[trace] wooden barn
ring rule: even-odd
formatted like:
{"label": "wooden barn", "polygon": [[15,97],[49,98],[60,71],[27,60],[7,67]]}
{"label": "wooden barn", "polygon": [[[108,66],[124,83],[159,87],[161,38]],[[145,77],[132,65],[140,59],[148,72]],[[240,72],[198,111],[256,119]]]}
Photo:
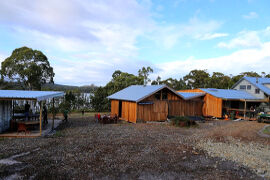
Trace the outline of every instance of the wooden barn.
{"label": "wooden barn", "polygon": [[204,102],[202,110],[203,116],[208,117],[213,117],[222,118],[225,112],[226,113],[227,113],[231,111],[240,112],[239,116],[243,116],[244,117],[249,110],[248,110],[251,105],[255,105],[260,103],[264,101],[264,100],[254,96],[249,93],[245,91],[235,90],[229,89],[225,89],[203,88],[199,88],[201,89],[183,90],[177,91],[180,92],[205,93],[204,100]]}
{"label": "wooden barn", "polygon": [[149,86],[137,85],[132,85],[108,97],[111,101],[111,114],[116,114],[122,119],[134,123],[138,122],[151,121],[162,121],[167,120],[168,115],[171,116],[201,116],[203,103],[202,97],[206,93],[179,93],[165,85],[153,85]]}

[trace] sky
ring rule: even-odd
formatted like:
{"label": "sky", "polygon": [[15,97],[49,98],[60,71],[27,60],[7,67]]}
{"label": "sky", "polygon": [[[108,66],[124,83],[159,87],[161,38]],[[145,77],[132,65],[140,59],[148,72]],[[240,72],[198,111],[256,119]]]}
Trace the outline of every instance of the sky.
{"label": "sky", "polygon": [[54,83],[70,85],[104,85],[111,80],[112,73],[116,70],[136,74],[140,68],[148,66],[153,68],[154,72],[150,77],[153,81],[158,75],[163,79],[171,77],[179,79],[194,69],[207,69],[209,73],[216,72],[222,72],[228,75],[236,75],[241,72],[252,71],[270,73],[270,0],[157,0],[56,0],[0,0],[0,62],[10,56],[14,49],[25,46],[42,51],[48,58],[55,73]]}

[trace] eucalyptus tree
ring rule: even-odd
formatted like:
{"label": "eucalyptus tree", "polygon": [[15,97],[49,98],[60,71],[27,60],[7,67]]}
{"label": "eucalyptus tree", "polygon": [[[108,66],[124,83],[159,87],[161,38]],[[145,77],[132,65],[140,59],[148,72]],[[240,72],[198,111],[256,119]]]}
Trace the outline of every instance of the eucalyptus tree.
{"label": "eucalyptus tree", "polygon": [[32,49],[27,47],[16,48],[12,53],[11,56],[7,58],[2,62],[1,71],[1,76],[3,81],[4,78],[17,83],[22,84],[25,89],[34,90],[40,90],[42,85],[46,83],[53,83],[54,74],[53,69],[50,65],[48,59],[41,51]]}

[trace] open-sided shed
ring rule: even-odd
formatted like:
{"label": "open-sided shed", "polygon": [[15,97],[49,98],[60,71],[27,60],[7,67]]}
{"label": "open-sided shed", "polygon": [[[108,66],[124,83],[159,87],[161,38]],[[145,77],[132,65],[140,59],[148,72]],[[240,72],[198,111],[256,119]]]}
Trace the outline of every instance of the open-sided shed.
{"label": "open-sided shed", "polygon": [[205,88],[202,88],[198,89],[180,90],[177,92],[184,92],[201,93],[205,93],[204,100],[204,104],[202,109],[203,115],[203,116],[208,117],[213,117],[222,118],[224,110],[230,110],[234,109],[235,111],[240,110],[246,111],[247,107],[245,103],[250,102],[256,103],[257,102],[262,102],[265,100],[256,97],[252,95],[245,91],[236,90],[230,89],[225,89]]}
{"label": "open-sided shed", "polygon": [[39,118],[40,132],[40,136],[42,132],[42,109],[43,105],[42,101],[44,101],[48,99],[53,99],[53,103],[55,98],[64,96],[64,92],[50,91],[34,91],[14,90],[0,90],[0,133],[5,131],[9,129],[11,120],[13,115],[13,106],[12,108],[13,101],[18,100],[28,100],[38,102],[40,103],[40,114]]}
{"label": "open-sided shed", "polygon": [[203,102],[201,97],[204,96],[204,93],[197,94],[183,93],[178,93],[174,90],[165,85],[154,85],[150,86],[136,85],[132,85],[108,97],[111,101],[111,113],[117,115],[124,120],[135,123],[141,121],[162,121],[167,119],[168,115],[173,116],[202,116],[202,106]]}

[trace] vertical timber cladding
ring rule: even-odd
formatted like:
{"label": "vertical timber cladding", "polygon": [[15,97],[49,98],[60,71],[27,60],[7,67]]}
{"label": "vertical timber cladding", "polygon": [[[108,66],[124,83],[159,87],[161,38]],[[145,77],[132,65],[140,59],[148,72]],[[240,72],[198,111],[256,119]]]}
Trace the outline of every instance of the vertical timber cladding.
{"label": "vertical timber cladding", "polygon": [[[138,121],[163,121],[167,120],[169,106],[168,108],[168,100],[173,99],[179,99],[179,97],[173,94],[170,90],[166,89],[164,89],[151,96],[141,101],[142,102],[150,102],[153,104],[138,104],[138,118],[137,116]],[[159,94],[160,92],[160,96],[156,96],[156,94]]]}
{"label": "vertical timber cladding", "polygon": [[[174,94],[171,94],[171,96],[172,97],[168,96],[169,104],[169,115],[174,116],[202,116],[202,113],[203,101],[200,97],[198,98],[193,99],[189,100],[185,100],[181,98],[180,98]],[[203,92],[201,91],[195,91],[198,92]],[[189,91],[184,91],[187,92]],[[194,90],[193,92],[195,92]]]}
{"label": "vertical timber cladding", "polygon": [[177,101],[169,101],[169,115],[174,116],[202,116],[203,112],[202,114],[203,100],[200,98],[195,98],[197,99],[187,100],[180,99]]}
{"label": "vertical timber cladding", "polygon": [[140,121],[162,121],[167,119],[168,111],[168,105],[167,101],[154,100],[153,103],[154,104],[146,104],[144,105],[138,104],[138,118],[136,118]]}
{"label": "vertical timber cladding", "polygon": [[111,113],[112,115],[117,114],[115,115],[119,116],[118,112],[119,114],[119,101],[117,100],[111,100]]}
{"label": "vertical timber cladding", "polygon": [[[220,98],[215,97],[207,93],[204,98],[204,102],[202,110],[203,114],[203,116],[213,116],[219,118],[223,117],[222,116],[222,104],[223,100]],[[197,89],[193,89],[191,90],[181,90],[177,92],[204,92],[203,90]]]}
{"label": "vertical timber cladding", "polygon": [[218,118],[222,118],[222,104],[223,100],[220,98],[215,97],[209,94],[206,94],[204,101],[205,101],[205,109],[202,110],[204,110],[206,115],[204,116],[213,116]]}
{"label": "vertical timber cladding", "polygon": [[137,115],[137,103],[135,102],[126,101],[122,101],[122,118],[127,121],[131,122],[136,123]]}

